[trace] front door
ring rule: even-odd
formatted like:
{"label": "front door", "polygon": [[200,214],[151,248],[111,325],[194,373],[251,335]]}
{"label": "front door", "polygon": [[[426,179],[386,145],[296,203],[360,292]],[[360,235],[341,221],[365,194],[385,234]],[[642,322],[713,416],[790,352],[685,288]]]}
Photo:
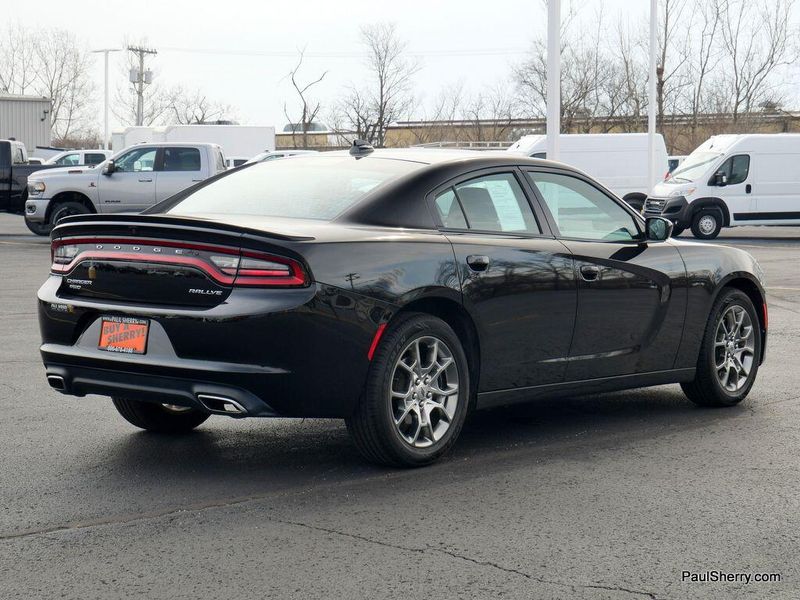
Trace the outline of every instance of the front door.
{"label": "front door", "polygon": [[665,365],[672,365],[681,340],[687,293],[685,269],[678,251],[670,242],[646,242],[641,233],[641,229],[631,211],[591,182],[576,175],[543,170],[525,171],[548,212],[549,219],[559,238],[572,252],[578,289],[578,302],[574,336],[570,347],[566,380],[575,381],[663,370]]}
{"label": "front door", "polygon": [[[757,210],[756,205],[756,199],[761,191],[753,188],[753,171],[754,165],[751,160],[751,156],[747,154],[736,154],[725,160],[715,173],[722,172],[726,179],[726,186],[718,188],[719,194],[724,200],[728,208],[732,223],[743,224],[752,220]],[[709,181],[709,185],[715,186],[716,175]]]}
{"label": "front door", "polygon": [[155,180],[156,174],[155,167],[158,148],[148,147],[132,149],[118,157],[115,161],[115,169],[113,173],[98,175],[99,209],[102,212],[140,212],[154,203],[156,186]]}
{"label": "front door", "polygon": [[503,390],[563,381],[574,322],[577,294],[572,260],[563,244],[551,237],[541,215],[537,219],[518,179],[521,174],[515,170],[499,170],[465,177],[435,194],[434,205],[443,229],[453,245],[465,305],[475,319],[480,340],[481,358],[479,392]]}

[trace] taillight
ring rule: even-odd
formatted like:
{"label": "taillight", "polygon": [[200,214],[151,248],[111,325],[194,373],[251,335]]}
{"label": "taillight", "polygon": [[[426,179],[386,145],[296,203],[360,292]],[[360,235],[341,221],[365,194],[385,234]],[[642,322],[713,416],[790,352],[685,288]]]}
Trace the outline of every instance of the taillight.
{"label": "taillight", "polygon": [[243,251],[240,260],[234,285],[251,286],[272,286],[295,287],[307,285],[308,280],[304,270],[299,262],[288,258],[253,252]]}
{"label": "taillight", "polygon": [[301,287],[309,285],[309,277],[300,262],[294,259],[265,253],[228,247],[181,241],[100,237],[89,238],[71,238],[54,240],[51,245],[52,271],[61,274],[69,272],[84,260],[109,260],[182,265],[198,269],[221,285],[264,287]]}
{"label": "taillight", "polygon": [[73,260],[78,253],[79,249],[78,245],[58,245],[54,243],[51,247],[52,262],[56,264],[68,264]]}

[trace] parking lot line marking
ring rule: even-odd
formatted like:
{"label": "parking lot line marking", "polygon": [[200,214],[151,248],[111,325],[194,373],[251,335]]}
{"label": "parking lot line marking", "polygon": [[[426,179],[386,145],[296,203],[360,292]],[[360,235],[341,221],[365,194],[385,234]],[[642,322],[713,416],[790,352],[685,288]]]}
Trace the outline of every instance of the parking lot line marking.
{"label": "parking lot line marking", "polygon": [[800,288],[796,287],[767,287],[766,290],[769,291],[773,290],[784,291],[800,291]]}

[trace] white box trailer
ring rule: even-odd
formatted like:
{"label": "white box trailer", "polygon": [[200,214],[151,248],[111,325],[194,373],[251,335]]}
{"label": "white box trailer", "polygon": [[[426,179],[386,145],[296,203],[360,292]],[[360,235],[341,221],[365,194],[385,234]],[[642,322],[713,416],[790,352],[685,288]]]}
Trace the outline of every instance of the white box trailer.
{"label": "white box trailer", "polygon": [[[662,181],[668,172],[669,168],[667,151],[663,138],[660,134],[656,134],[656,169],[652,181],[648,179],[648,135],[644,133],[607,133],[605,134],[562,134],[559,138],[559,161],[584,171],[637,209],[641,209],[646,198],[653,186]],[[546,135],[526,135],[507,149],[511,152],[521,153],[534,158],[546,158]]]}
{"label": "white box trailer", "polygon": [[115,153],[130,146],[141,143],[213,143],[221,146],[226,156],[250,157],[268,150],[275,150],[275,128],[270,126],[226,125],[197,125],[177,125],[158,127],[131,127],[112,133],[112,144]]}

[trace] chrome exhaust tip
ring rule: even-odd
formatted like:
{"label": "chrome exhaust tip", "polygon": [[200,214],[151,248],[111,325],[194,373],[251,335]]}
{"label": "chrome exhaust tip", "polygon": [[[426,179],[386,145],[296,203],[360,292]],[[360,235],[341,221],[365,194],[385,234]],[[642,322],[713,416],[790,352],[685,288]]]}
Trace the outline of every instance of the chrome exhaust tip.
{"label": "chrome exhaust tip", "polygon": [[50,386],[54,389],[58,391],[66,391],[66,383],[63,377],[59,375],[49,374],[51,375],[47,375],[47,380]]}
{"label": "chrome exhaust tip", "polygon": [[209,413],[220,414],[235,417],[239,417],[246,416],[247,410],[238,402],[228,397],[205,394],[197,394],[197,399]]}

